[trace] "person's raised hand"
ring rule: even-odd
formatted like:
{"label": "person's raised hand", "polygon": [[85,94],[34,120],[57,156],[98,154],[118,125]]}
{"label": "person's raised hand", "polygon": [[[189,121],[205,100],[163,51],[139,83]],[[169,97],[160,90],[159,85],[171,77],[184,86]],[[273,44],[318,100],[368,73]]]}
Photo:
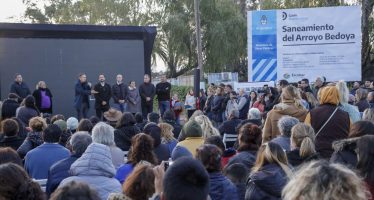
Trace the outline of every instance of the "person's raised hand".
{"label": "person's raised hand", "polygon": [[154,173],[155,177],[154,183],[155,187],[155,190],[156,194],[161,195],[161,194],[163,191],[163,180],[165,173],[165,163],[164,160],[161,164],[153,168]]}

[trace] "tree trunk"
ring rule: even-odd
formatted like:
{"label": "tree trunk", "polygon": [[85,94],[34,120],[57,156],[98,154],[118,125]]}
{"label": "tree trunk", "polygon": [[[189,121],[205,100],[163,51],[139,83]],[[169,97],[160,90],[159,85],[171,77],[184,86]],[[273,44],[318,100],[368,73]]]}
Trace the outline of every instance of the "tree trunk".
{"label": "tree trunk", "polygon": [[374,0],[362,0],[362,9],[361,7],[362,13],[362,50],[361,54],[362,74],[362,78],[364,79],[368,79],[373,77],[374,70],[370,66],[370,55],[371,47],[369,39],[369,18],[373,10]]}

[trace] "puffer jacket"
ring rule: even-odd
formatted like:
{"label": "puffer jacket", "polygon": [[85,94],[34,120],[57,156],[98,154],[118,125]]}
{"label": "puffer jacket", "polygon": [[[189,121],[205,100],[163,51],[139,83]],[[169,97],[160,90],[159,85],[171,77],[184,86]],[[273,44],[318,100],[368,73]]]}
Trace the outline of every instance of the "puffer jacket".
{"label": "puffer jacket", "polygon": [[26,138],[22,144],[17,150],[17,152],[20,156],[22,158],[30,151],[35,148],[43,144],[42,133],[43,132],[29,132]]}
{"label": "puffer jacket", "polygon": [[119,128],[114,131],[114,138],[116,146],[118,147],[123,151],[128,151],[131,145],[131,139],[132,137],[140,132],[139,128],[135,125],[130,125],[128,126],[124,126]]}
{"label": "puffer jacket", "polygon": [[92,143],[87,149],[83,155],[73,163],[70,169],[70,173],[72,176],[63,180],[60,185],[60,187],[72,181],[82,182],[86,183],[97,191],[99,195],[102,200],[106,200],[110,193],[119,193],[122,191],[120,182],[114,178],[116,171],[112,163],[111,153],[109,147],[105,145],[96,143]]}
{"label": "puffer jacket", "polygon": [[235,185],[221,173],[219,172],[215,172],[217,173],[210,173],[209,175],[210,181],[209,196],[210,196],[212,200],[239,200],[237,189]]}
{"label": "puffer jacket", "polygon": [[352,169],[356,168],[357,162],[357,155],[355,152],[356,146],[359,138],[360,137],[356,138],[345,139],[334,142],[332,146],[333,146],[334,152],[331,157],[330,162],[335,163],[339,163],[344,165]]}
{"label": "puffer jacket", "polygon": [[247,182],[247,188],[245,198],[245,200],[280,200],[282,191],[284,187],[287,183],[287,177],[285,173],[279,165],[273,164],[269,164],[264,166],[259,171],[252,174],[249,178]]}
{"label": "puffer jacket", "polygon": [[280,133],[278,126],[278,122],[281,117],[286,115],[297,118],[300,122],[304,122],[305,119],[308,112],[306,109],[296,107],[293,102],[291,103],[284,102],[276,105],[274,107],[267,115],[267,118],[264,125],[263,136],[263,142],[268,142],[274,138],[281,134]]}

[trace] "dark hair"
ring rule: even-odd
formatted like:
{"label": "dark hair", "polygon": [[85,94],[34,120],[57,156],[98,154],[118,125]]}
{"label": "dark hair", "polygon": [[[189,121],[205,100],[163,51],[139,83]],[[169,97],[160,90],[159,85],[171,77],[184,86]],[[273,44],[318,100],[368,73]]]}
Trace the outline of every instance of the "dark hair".
{"label": "dark hair", "polygon": [[176,160],[168,169],[165,174],[163,182],[164,189],[163,196],[165,200],[206,200],[208,196],[209,190],[209,176],[201,163],[201,162],[189,157],[183,157]]}
{"label": "dark hair", "polygon": [[71,136],[70,140],[70,144],[73,152],[78,155],[82,155],[86,150],[88,146],[92,143],[92,139],[90,135],[88,133],[84,132],[77,132]]}
{"label": "dark hair", "polygon": [[208,172],[208,173],[217,172],[221,171],[221,161],[222,151],[215,145],[209,144],[205,144],[196,149],[196,159],[201,161],[204,166]]}
{"label": "dark hair", "polygon": [[84,76],[82,75],[87,75],[84,73],[80,73],[79,72],[78,77]]}
{"label": "dark hair", "polygon": [[288,84],[290,83],[286,80],[283,79],[279,81],[279,85],[282,87],[290,85]]}
{"label": "dark hair", "polygon": [[41,113],[39,111],[35,104],[35,98],[31,95],[29,95],[25,97],[24,101],[24,105],[25,107],[35,109],[33,110],[37,111],[38,115]]}
{"label": "dark hair", "polygon": [[78,131],[86,131],[90,133],[92,132],[93,126],[93,125],[90,120],[86,119],[81,119],[81,120],[78,125],[77,130]]}
{"label": "dark hair", "polygon": [[152,112],[150,113],[149,113],[147,117],[149,122],[153,122],[157,124],[159,123],[159,119],[160,117],[158,113]]}
{"label": "dark hair", "polygon": [[128,112],[124,112],[122,116],[118,122],[117,123],[116,128],[126,127],[127,126],[131,126],[135,124],[136,122],[134,117],[132,113]]}
{"label": "dark hair", "polygon": [[50,120],[50,124],[52,124],[56,121],[58,120],[62,120],[65,121],[65,119],[64,115],[60,114],[57,114],[53,116],[52,117]]}
{"label": "dark hair", "polygon": [[234,184],[239,184],[243,183],[245,184],[247,180],[249,173],[249,171],[247,167],[242,163],[235,163],[230,165],[229,165],[224,168],[223,173],[226,177],[230,179]]}
{"label": "dark hair", "polygon": [[360,138],[357,142],[357,156],[358,160],[357,165],[357,169],[364,178],[369,185],[374,185],[374,167],[373,169],[374,163],[374,147],[373,149],[374,143],[374,136],[372,135],[365,135]]}
{"label": "dark hair", "polygon": [[238,134],[239,146],[238,151],[257,151],[261,144],[262,140],[262,132],[260,128],[256,125],[251,123],[245,123],[239,130],[239,136]]}
{"label": "dark hair", "polygon": [[156,124],[151,122],[147,124],[146,124],[143,130],[144,133],[149,135],[153,138],[154,144],[154,148],[158,147],[161,143],[161,128]]}
{"label": "dark hair", "polygon": [[302,81],[306,83],[307,84],[309,84],[309,80],[305,78],[300,81]]}
{"label": "dark hair", "polygon": [[138,112],[135,114],[135,119],[136,123],[142,123],[144,119],[143,120],[143,116],[142,113]]}
{"label": "dark hair", "polygon": [[155,176],[152,166],[139,164],[134,169],[132,173],[127,177],[126,181],[123,185],[123,191],[125,195],[133,200],[145,200],[150,198],[155,192],[155,187],[154,182]]}
{"label": "dark hair", "polygon": [[0,181],[1,185],[0,190],[0,195],[1,199],[12,199],[33,200],[42,200],[46,198],[40,187],[38,183],[32,181],[32,180],[21,166],[13,163],[8,163],[0,165]]}
{"label": "dark hair", "polygon": [[93,126],[95,126],[98,122],[102,121],[96,116],[91,116],[89,119]]}
{"label": "dark hair", "polygon": [[18,100],[20,98],[19,95],[18,95],[15,93],[9,93],[8,96],[9,99],[17,99]]}
{"label": "dark hair", "polygon": [[19,128],[18,124],[15,120],[11,119],[7,119],[1,122],[2,131],[4,135],[10,137],[8,136],[13,136],[17,135],[18,131],[19,133]]}
{"label": "dark hair", "polygon": [[152,164],[157,164],[158,162],[156,156],[153,151],[154,147],[153,142],[154,144],[153,138],[147,134],[141,133],[132,137],[131,142],[131,147],[129,153],[128,159],[128,163],[132,163],[130,164],[135,165],[138,163],[143,160],[150,162]]}
{"label": "dark hair", "polygon": [[174,111],[170,110],[167,110],[169,111],[164,112],[163,116],[163,120],[166,121],[175,121],[176,118],[175,115]]}
{"label": "dark hair", "polygon": [[88,184],[81,182],[72,181],[68,183],[70,184],[65,184],[64,186],[60,187],[53,193],[52,194],[50,200],[100,200],[100,198],[96,190],[90,188]]}
{"label": "dark hair", "polygon": [[349,133],[349,138],[359,137],[365,135],[374,135],[374,124],[370,121],[358,121],[353,124]]}
{"label": "dark hair", "polygon": [[13,149],[9,147],[4,147],[6,148],[0,148],[0,165],[3,164],[8,163],[10,163],[19,164],[17,165],[22,166],[22,161],[20,157],[17,152]]}
{"label": "dark hair", "polygon": [[231,85],[229,84],[228,84],[224,87],[227,87],[231,89],[232,90],[233,89]]}
{"label": "dark hair", "polygon": [[26,133],[25,127],[21,121],[17,118],[15,117],[10,118],[17,122],[17,124],[19,128],[19,132],[17,134],[19,137],[24,138],[27,136],[27,131]]}
{"label": "dark hair", "polygon": [[52,125],[48,125],[46,129],[43,132],[43,138],[44,142],[51,143],[55,143],[59,142],[60,138],[62,134],[62,132],[60,128],[56,125],[54,124],[50,124]]}
{"label": "dark hair", "polygon": [[209,144],[216,145],[223,153],[225,150],[225,146],[221,137],[222,136],[214,135],[216,136],[211,136],[205,139],[204,144]]}

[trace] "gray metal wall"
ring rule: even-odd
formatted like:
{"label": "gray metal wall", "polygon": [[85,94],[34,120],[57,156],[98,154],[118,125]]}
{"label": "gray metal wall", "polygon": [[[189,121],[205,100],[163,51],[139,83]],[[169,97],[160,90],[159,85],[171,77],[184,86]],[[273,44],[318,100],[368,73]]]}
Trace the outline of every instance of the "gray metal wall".
{"label": "gray metal wall", "polygon": [[[75,39],[49,39],[27,38],[0,38],[0,77],[1,99],[5,99],[9,92],[10,86],[14,79],[14,73],[22,73],[24,80],[29,86],[32,93],[38,81],[43,80],[51,90],[53,96],[54,114],[60,113],[66,116],[77,116],[73,107],[74,93],[74,86],[77,81],[78,74],[82,72],[87,73],[88,81],[93,84],[97,83],[98,75],[104,73],[109,84],[114,84],[116,74],[120,73],[124,75],[125,81],[135,80],[138,85],[142,83],[144,71],[144,53],[142,40],[121,40]],[[94,114],[94,101],[91,102],[90,114]]]}

